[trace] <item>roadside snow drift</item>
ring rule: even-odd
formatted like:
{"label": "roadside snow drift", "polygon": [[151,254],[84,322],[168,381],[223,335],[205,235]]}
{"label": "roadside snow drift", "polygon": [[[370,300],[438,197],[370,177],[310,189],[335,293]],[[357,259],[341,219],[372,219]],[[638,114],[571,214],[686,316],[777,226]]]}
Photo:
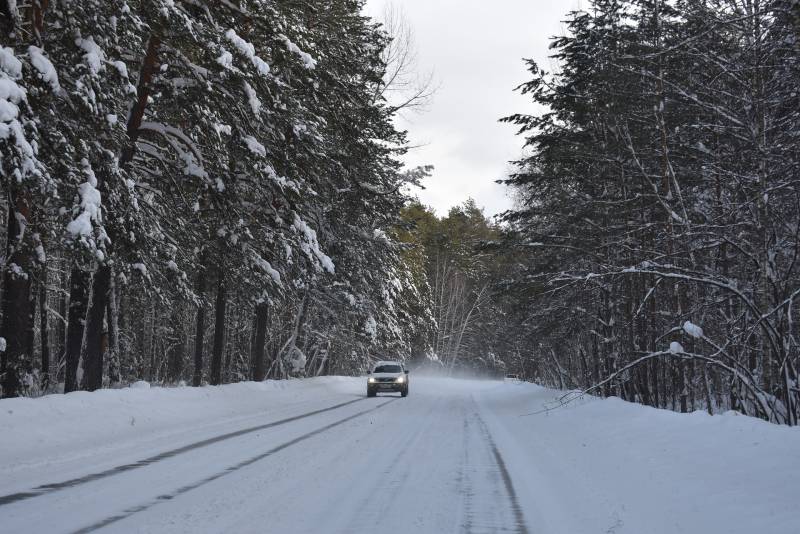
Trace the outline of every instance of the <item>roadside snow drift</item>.
{"label": "roadside snow drift", "polygon": [[713,417],[704,412],[684,414],[637,405],[613,398],[603,400],[590,397],[551,411],[542,411],[564,393],[554,392],[528,383],[490,391],[481,402],[493,415],[487,419],[507,462],[524,473],[513,472],[533,533],[728,534],[797,534],[800,530],[797,500],[800,490],[800,433],[798,429],[774,425],[760,420],[731,413]]}
{"label": "roadside snow drift", "polygon": [[112,463],[136,458],[142,453],[192,440],[199,436],[214,435],[245,426],[252,420],[273,417],[277,419],[339,402],[349,394],[352,399],[353,378],[324,377],[306,380],[266,381],[261,383],[247,382],[220,386],[164,388],[150,388],[146,382],[136,382],[130,388],[50,395],[39,398],[14,398],[0,401],[0,428],[4,437],[0,442],[0,476],[0,488],[12,479],[24,485],[28,470],[43,466],[67,465],[69,469],[89,469],[105,459]]}

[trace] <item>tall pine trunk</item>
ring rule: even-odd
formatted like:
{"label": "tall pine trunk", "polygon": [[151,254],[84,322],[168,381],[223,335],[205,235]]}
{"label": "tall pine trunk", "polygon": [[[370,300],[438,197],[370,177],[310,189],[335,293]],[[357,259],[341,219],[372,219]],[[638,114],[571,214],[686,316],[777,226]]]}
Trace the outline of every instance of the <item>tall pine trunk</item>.
{"label": "tall pine trunk", "polygon": [[[5,268],[3,273],[2,320],[0,327],[0,335],[5,341],[5,346],[0,348],[0,398],[18,396],[21,392],[21,371],[30,366],[33,355],[32,340],[36,302],[31,293],[31,259],[29,250],[24,250],[25,227],[31,219],[31,206],[27,194],[21,191],[15,191],[13,183],[9,189],[8,208],[8,226]],[[41,45],[40,37],[44,29],[44,13],[48,6],[49,0],[39,0],[28,6],[8,2],[2,17],[3,35],[10,42],[10,32],[15,29],[15,22],[11,7],[16,5],[19,15],[30,21],[35,43]]]}
{"label": "tall pine trunk", "polygon": [[2,326],[0,330],[0,337],[5,338],[5,349],[0,352],[0,398],[20,396],[21,390],[21,372],[32,354],[28,352],[29,338],[29,329],[34,311],[31,307],[31,259],[29,250],[24,245],[26,226],[30,218],[29,203],[22,193],[14,192],[13,187],[9,194],[5,269],[3,273],[2,312]]}
{"label": "tall pine trunk", "polygon": [[[86,321],[85,371],[89,373],[84,375],[84,387],[91,391],[102,387],[103,354],[107,341],[103,332],[103,320],[107,306],[111,277],[110,265],[104,264],[99,266],[92,283],[92,298]],[[140,73],[137,91],[137,100],[131,111],[127,125],[128,143],[123,149],[119,161],[120,167],[125,167],[134,159],[136,144],[150,93],[150,83],[156,70],[158,53],[161,38],[154,34],[148,40],[147,48]],[[109,194],[110,186],[107,175],[98,175],[98,187],[106,199]],[[110,243],[114,243],[114,237],[108,228]],[[107,256],[111,255],[107,250]]]}
{"label": "tall pine trunk", "polygon": [[148,375],[148,381],[152,383],[156,381],[158,376],[158,371],[156,358],[157,354],[158,340],[156,336],[156,326],[159,322],[157,315],[158,310],[156,303],[153,303],[151,308],[148,339],[149,339],[148,348],[149,358]]}
{"label": "tall pine trunk", "polygon": [[[27,372],[31,369],[35,353],[35,341],[36,319],[37,298],[39,282],[35,277],[31,283],[28,295],[29,300],[27,309],[28,311],[28,319],[25,334],[25,362],[23,366],[23,372]],[[38,268],[31,266],[33,271]]]}
{"label": "tall pine trunk", "polygon": [[50,371],[51,359],[49,337],[47,301],[47,289],[48,273],[46,265],[42,265],[39,289],[40,330],[41,364],[41,376],[40,385],[43,392],[48,389],[50,382]]}
{"label": "tall pine trunk", "polygon": [[106,310],[107,328],[109,375],[109,380],[112,384],[121,382],[121,366],[118,339],[119,341],[119,305],[115,279],[112,272],[110,281],[109,296]]}
{"label": "tall pine trunk", "polygon": [[83,390],[92,391],[102,388],[103,380],[103,362],[104,354],[107,348],[107,335],[104,326],[104,322],[106,307],[110,290],[111,276],[111,267],[106,264],[100,266],[95,273],[93,280],[91,303],[86,319],[86,340],[83,357]]}
{"label": "tall pine trunk", "polygon": [[206,269],[202,262],[197,275],[197,284],[196,288],[199,301],[196,318],[195,342],[194,351],[194,363],[193,386],[198,387],[202,385],[203,369],[203,355],[204,343],[205,321],[205,296],[206,274]]}
{"label": "tall pine trunk", "polygon": [[265,301],[256,305],[255,310],[255,336],[253,348],[253,381],[264,381],[266,373],[265,348],[266,331],[269,307]]}
{"label": "tall pine trunk", "polygon": [[77,372],[79,366],[81,349],[84,333],[84,322],[88,305],[88,290],[90,279],[90,274],[82,270],[77,266],[73,266],[70,278],[70,292],[65,349],[65,393],[78,390],[79,386]]}
{"label": "tall pine trunk", "polygon": [[176,383],[181,379],[184,367],[186,344],[182,320],[182,311],[181,306],[174,304],[169,321],[169,333],[166,339],[167,347],[167,379],[169,382]]}
{"label": "tall pine trunk", "polygon": [[215,309],[215,326],[213,348],[211,367],[210,382],[213,385],[220,385],[222,377],[222,367],[224,347],[225,329],[226,299],[225,272],[221,265],[218,269],[218,284]]}
{"label": "tall pine trunk", "polygon": [[66,347],[67,304],[67,296],[69,292],[69,278],[61,275],[59,277],[58,306],[58,312],[59,316],[56,322],[56,330],[59,364],[59,372],[56,377],[56,381],[60,379],[62,371],[60,369],[61,363],[65,357]]}

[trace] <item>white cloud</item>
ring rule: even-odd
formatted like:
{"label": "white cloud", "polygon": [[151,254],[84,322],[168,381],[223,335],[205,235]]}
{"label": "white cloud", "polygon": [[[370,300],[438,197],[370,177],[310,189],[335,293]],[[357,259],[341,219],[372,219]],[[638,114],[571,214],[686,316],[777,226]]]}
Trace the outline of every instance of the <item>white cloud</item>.
{"label": "white cloud", "polygon": [[549,37],[564,33],[561,22],[570,10],[579,7],[579,0],[504,0],[500,3],[480,0],[368,0],[366,13],[379,19],[386,4],[400,6],[414,32],[421,73],[433,71],[439,89],[426,113],[409,115],[399,121],[401,127],[409,130],[412,144],[424,145],[410,152],[406,159],[410,166],[431,164],[437,167],[432,177],[425,181],[426,190],[417,193],[421,200],[443,214],[452,206],[472,197],[491,215],[507,210],[511,204],[504,187],[493,182],[505,176],[509,168],[508,161],[516,159],[521,155],[522,139],[516,137],[514,126],[498,123],[499,118],[515,113],[534,113],[536,109],[528,98],[513,92],[514,88],[530,78],[522,58],[533,58],[546,70],[552,66],[548,56]]}

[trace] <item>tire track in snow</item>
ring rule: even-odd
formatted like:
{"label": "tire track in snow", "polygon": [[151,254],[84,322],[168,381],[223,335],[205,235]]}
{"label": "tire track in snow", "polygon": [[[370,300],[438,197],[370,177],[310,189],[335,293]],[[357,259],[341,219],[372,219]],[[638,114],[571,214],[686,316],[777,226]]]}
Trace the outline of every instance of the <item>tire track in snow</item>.
{"label": "tire track in snow", "polygon": [[166,451],[139,461],[118,466],[102,471],[60,482],[42,485],[27,491],[0,496],[0,507],[51,493],[81,485],[122,473],[147,466],[166,459],[172,458],[181,454],[234,438],[263,430],[283,425],[309,417],[338,409],[364,400],[360,398],[284,419],[231,432],[189,444],[181,447]]}
{"label": "tire track in snow", "polygon": [[463,509],[460,530],[463,534],[495,534],[501,532],[520,532],[512,510],[508,505],[508,494],[502,480],[502,476],[491,446],[491,440],[474,407],[468,414],[465,408],[463,415],[463,450],[461,468]]}
{"label": "tire track in snow", "polygon": [[476,409],[474,415],[481,429],[481,433],[487,442],[491,450],[494,461],[500,474],[503,485],[511,506],[511,511],[514,517],[515,523],[514,527],[517,534],[530,534],[522,512],[514,486],[510,474],[499,450],[487,426]]}
{"label": "tire track in snow", "polygon": [[426,424],[415,427],[413,431],[405,434],[401,442],[397,447],[397,452],[384,468],[378,478],[378,483],[356,509],[369,511],[351,518],[348,525],[342,532],[354,533],[374,530],[374,525],[380,524],[381,519],[396,502],[396,498],[400,492],[406,489],[408,480],[411,475],[413,460],[408,457],[417,451],[412,447],[425,435],[436,422],[433,414],[438,411],[442,399],[438,398],[431,405],[424,417],[419,418]]}
{"label": "tire track in snow", "polygon": [[470,470],[472,464],[471,460],[469,436],[471,430],[470,423],[465,410],[462,410],[463,421],[462,428],[462,447],[461,464],[457,482],[459,493],[462,497],[462,515],[465,519],[460,526],[462,531],[466,534],[472,534],[473,530],[473,511],[474,489]]}
{"label": "tire track in snow", "polygon": [[[147,503],[126,509],[121,513],[75,531],[71,534],[87,534],[122,520],[186,493],[206,484],[214,481],[275,454],[281,451],[341,425],[361,416],[379,409],[398,400],[394,398],[377,406],[359,412],[302,435],[249,459],[238,463],[214,475],[209,476],[191,484],[185,485],[170,493],[159,495]],[[345,404],[355,402],[351,401]]]}

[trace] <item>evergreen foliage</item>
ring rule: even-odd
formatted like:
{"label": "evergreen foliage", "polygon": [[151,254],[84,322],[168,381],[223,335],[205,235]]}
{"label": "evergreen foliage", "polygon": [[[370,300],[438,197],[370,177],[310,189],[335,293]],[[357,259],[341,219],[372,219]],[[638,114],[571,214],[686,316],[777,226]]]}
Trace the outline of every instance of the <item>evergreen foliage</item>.
{"label": "evergreen foliage", "polygon": [[419,177],[402,170],[397,158],[404,151],[405,135],[393,126],[394,109],[383,100],[384,51],[392,41],[379,25],[362,15],[362,0],[304,1],[229,0],[217,2],[186,0],[39,0],[9,4],[3,12],[3,45],[0,57],[0,148],[2,207],[9,223],[2,235],[7,245],[2,264],[2,396],[31,395],[63,383],[66,391],[98,388],[140,379],[171,383],[192,380],[194,384],[360,371],[372,357],[410,358],[416,314],[406,310],[415,290],[398,245],[389,235],[406,200],[401,186]]}
{"label": "evergreen foliage", "polygon": [[800,225],[797,134],[800,123],[797,33],[789,3],[780,1],[744,2],[697,0],[597,0],[568,18],[568,33],[551,44],[560,69],[549,75],[529,61],[532,79],[520,89],[549,110],[541,116],[516,115],[505,119],[519,127],[529,153],[508,182],[517,192],[520,202],[505,218],[512,232],[510,243],[527,259],[514,287],[530,296],[518,301],[518,312],[523,319],[528,377],[566,388],[580,388],[681,411],[734,409],[780,423],[797,424],[800,408],[797,297],[800,293],[798,229]]}

